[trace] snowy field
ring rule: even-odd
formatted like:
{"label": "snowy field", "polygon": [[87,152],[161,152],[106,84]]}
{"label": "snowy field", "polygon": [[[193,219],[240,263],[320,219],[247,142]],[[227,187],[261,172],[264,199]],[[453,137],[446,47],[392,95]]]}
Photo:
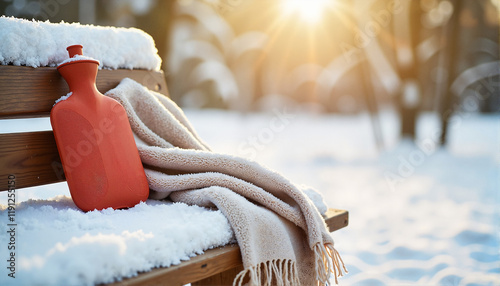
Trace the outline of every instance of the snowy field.
{"label": "snowy field", "polygon": [[[214,112],[193,112],[187,113],[201,134],[217,151],[250,156],[296,181],[315,187],[323,194],[329,207],[348,209],[350,213],[350,225],[334,233],[333,237],[350,273],[340,280],[340,285],[500,285],[500,115],[482,116],[470,114],[459,114],[453,118],[449,148],[434,148],[435,135],[439,130],[438,118],[430,113],[420,117],[418,128],[419,146],[398,139],[399,124],[393,112],[384,112],[381,117],[387,148],[377,153],[367,115],[341,117],[332,115],[298,115],[287,117],[279,109],[268,115],[243,115]],[[274,118],[285,119],[283,131],[273,125]]]}
{"label": "snowy field", "polygon": [[[330,207],[346,209],[350,212],[350,226],[333,234],[336,245],[350,273],[339,280],[341,285],[500,285],[500,115],[481,116],[472,114],[460,114],[454,117],[449,146],[445,148],[434,148],[435,134],[439,131],[437,118],[430,114],[421,115],[418,127],[419,145],[398,139],[398,122],[394,113],[385,110],[381,116],[386,148],[381,151],[376,150],[368,116],[364,114],[351,116],[291,114],[280,108],[268,113],[240,114],[235,112],[187,110],[187,115],[204,140],[216,151],[252,158],[292,179],[296,183],[310,185],[321,192]],[[117,275],[127,276],[144,266],[175,263],[179,261],[158,262],[167,255],[187,258],[188,252],[214,244],[223,244],[232,239],[223,217],[217,212],[211,212],[209,218],[204,210],[195,208],[189,213],[182,204],[163,210],[164,205],[149,201],[130,210],[81,213],[74,206],[64,184],[17,191],[18,200],[25,201],[18,206],[19,231],[17,237],[19,252],[18,277],[14,280],[7,277],[5,264],[1,264],[0,285],[41,281],[67,285],[110,279],[109,274],[92,266],[118,262]],[[24,123],[5,121],[0,124],[0,133],[24,128],[48,129],[48,121],[39,120],[29,126]],[[6,248],[6,196],[4,192],[0,197],[0,231],[0,247]],[[188,228],[179,230],[183,222],[194,218],[198,223],[218,226],[211,234]],[[207,237],[193,245],[184,245],[185,253],[172,253],[172,248],[163,246],[186,240],[187,236]],[[53,278],[62,272],[69,276],[71,271],[84,269],[75,280],[60,280]],[[142,222],[154,221],[159,216],[163,216],[162,229],[158,226]],[[145,244],[149,244],[149,260],[141,260]],[[94,233],[99,228],[110,228],[109,233]],[[117,261],[126,252],[132,259]],[[151,237],[162,234],[174,241]],[[65,263],[65,269],[54,269],[54,265]],[[72,224],[72,228],[62,228],[63,224]],[[29,197],[41,200],[26,202]]]}

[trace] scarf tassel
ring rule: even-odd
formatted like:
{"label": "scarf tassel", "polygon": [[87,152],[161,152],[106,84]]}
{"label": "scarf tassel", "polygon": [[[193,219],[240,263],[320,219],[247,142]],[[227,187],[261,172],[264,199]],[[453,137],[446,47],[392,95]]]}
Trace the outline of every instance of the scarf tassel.
{"label": "scarf tassel", "polygon": [[315,259],[316,263],[316,277],[318,284],[322,286],[327,285],[330,278],[330,273],[334,274],[335,283],[338,284],[338,277],[343,276],[343,272],[348,273],[343,261],[338,252],[331,243],[324,244],[319,243],[314,246]]}
{"label": "scarf tassel", "polygon": [[[288,260],[280,260],[267,261],[241,271],[236,277],[233,283],[233,286],[240,286],[244,285],[253,286],[279,286],[300,285],[298,273],[295,262]],[[249,279],[248,284],[242,284]]]}

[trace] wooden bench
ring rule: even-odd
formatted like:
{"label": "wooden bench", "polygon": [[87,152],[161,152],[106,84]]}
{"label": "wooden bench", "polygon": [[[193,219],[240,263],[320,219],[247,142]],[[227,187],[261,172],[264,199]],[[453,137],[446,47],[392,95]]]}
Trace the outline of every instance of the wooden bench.
{"label": "wooden bench", "polygon": [[[16,178],[16,188],[18,189],[65,181],[64,174],[52,131],[39,131],[15,133],[0,134],[0,191],[8,191],[8,177],[13,174]],[[43,117],[48,117],[55,100],[69,92],[68,86],[55,68],[48,67],[38,68],[0,65],[0,119],[13,119]],[[208,250],[203,254],[177,265],[166,268],[157,268],[141,274],[136,277],[117,282],[111,285],[183,285],[189,283],[193,285],[231,285],[236,274],[243,268],[240,251],[238,245],[228,245],[224,247]],[[112,89],[125,77],[131,78],[151,89],[168,96],[167,88],[163,72],[140,70],[99,70],[97,80],[97,87],[102,92]],[[347,226],[348,222],[348,211],[329,209],[325,220],[331,232]]]}

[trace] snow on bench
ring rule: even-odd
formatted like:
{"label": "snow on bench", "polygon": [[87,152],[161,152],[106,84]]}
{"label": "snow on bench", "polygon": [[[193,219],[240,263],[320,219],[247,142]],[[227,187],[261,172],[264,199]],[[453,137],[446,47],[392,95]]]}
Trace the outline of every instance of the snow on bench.
{"label": "snow on bench", "polygon": [[58,24],[48,22],[32,21],[10,17],[0,16],[0,64],[5,65],[11,64],[21,66],[41,67],[46,66],[56,66],[67,58],[66,47],[77,44],[83,45],[85,55],[101,61],[99,68],[116,69],[120,68],[135,69],[160,70],[161,60],[157,52],[153,38],[141,30],[133,28],[127,28],[105,27],[89,25],[82,25],[78,23],[66,23],[62,22]]}

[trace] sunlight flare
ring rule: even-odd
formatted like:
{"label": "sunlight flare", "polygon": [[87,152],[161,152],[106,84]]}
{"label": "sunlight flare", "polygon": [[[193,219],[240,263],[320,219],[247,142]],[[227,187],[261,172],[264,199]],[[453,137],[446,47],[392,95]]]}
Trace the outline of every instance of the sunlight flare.
{"label": "sunlight flare", "polygon": [[285,13],[289,15],[293,14],[297,14],[301,18],[307,22],[312,23],[316,23],[321,19],[323,10],[325,9],[328,3],[328,0],[284,0],[282,2]]}

